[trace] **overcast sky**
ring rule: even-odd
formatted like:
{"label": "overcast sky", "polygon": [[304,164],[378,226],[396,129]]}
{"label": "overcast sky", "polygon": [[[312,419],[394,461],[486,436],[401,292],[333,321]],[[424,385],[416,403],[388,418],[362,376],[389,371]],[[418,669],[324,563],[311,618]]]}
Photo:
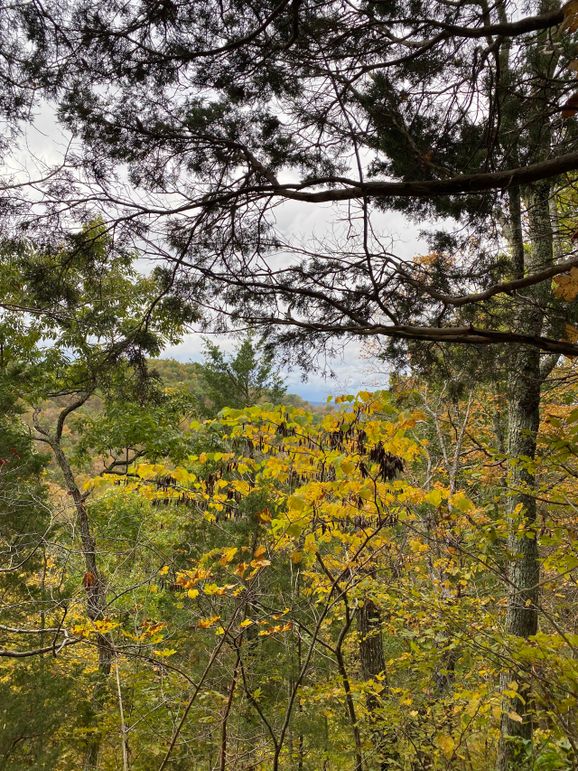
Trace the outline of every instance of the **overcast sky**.
{"label": "overcast sky", "polygon": [[[372,355],[367,345],[351,342],[335,357],[319,363],[321,371],[304,373],[298,369],[284,370],[290,391],[311,401],[324,402],[328,396],[387,386],[387,375],[386,366]],[[289,201],[276,208],[277,227],[287,239],[300,241],[315,238],[322,240],[328,233],[334,239],[339,237],[339,230],[344,231],[346,226],[343,204],[309,205],[301,202]],[[380,228],[386,241],[392,240],[392,250],[399,256],[407,259],[427,251],[427,245],[418,236],[419,228],[398,213],[380,213],[372,217],[373,226]],[[185,362],[202,360],[203,343],[200,334],[186,335],[182,343],[166,350],[165,355]],[[236,342],[232,337],[214,336],[213,339],[227,351],[234,350]],[[334,378],[322,373],[325,368],[334,372]]]}
{"label": "overcast sky", "polygon": [[[387,386],[387,368],[375,358],[367,347],[357,343],[349,343],[337,356],[320,363],[320,371],[304,373],[297,369],[283,370],[290,391],[312,401],[325,401],[327,396]],[[59,163],[72,138],[56,123],[53,109],[45,104],[38,112],[34,125],[27,127],[17,150],[7,162],[7,172],[24,179],[37,178],[47,167]],[[323,240],[328,235],[334,242],[346,236],[347,213],[342,204],[309,204],[289,200],[276,208],[276,226],[288,240],[296,239],[303,243],[315,239]],[[373,225],[398,256],[407,259],[427,251],[427,245],[417,237],[419,228],[398,213],[381,213],[371,217]],[[201,334],[193,332],[185,336],[181,344],[166,349],[164,356],[186,362],[202,360],[203,343]],[[211,338],[225,350],[232,351],[237,342],[234,338],[220,335]],[[334,372],[334,378],[322,373],[322,369]]]}

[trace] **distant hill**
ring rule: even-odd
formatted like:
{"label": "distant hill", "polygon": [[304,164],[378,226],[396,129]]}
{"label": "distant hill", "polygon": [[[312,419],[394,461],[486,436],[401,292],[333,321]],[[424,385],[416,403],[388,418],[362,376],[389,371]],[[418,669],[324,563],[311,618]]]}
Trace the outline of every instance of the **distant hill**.
{"label": "distant hill", "polygon": [[181,387],[193,393],[202,387],[202,364],[195,362],[185,363],[172,359],[159,359],[149,359],[149,366],[151,374],[157,376],[167,387]]}
{"label": "distant hill", "polygon": [[[173,359],[164,359],[160,358],[148,360],[151,373],[157,376],[166,387],[179,388],[185,390],[203,401],[204,393],[202,377],[202,364],[195,362],[184,363]],[[318,407],[324,406],[324,403],[309,402],[296,394],[286,393],[280,402],[284,404],[293,406],[313,408],[316,412]]]}

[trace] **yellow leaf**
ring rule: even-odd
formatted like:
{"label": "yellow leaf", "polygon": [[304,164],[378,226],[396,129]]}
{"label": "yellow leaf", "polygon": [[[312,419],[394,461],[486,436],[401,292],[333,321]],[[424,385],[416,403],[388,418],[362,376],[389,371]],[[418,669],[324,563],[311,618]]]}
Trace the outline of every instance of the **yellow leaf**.
{"label": "yellow leaf", "polygon": [[208,583],[203,586],[203,591],[205,595],[210,596],[221,596],[225,594],[228,590],[232,589],[236,585],[232,584],[221,586],[214,583]]}
{"label": "yellow leaf", "polygon": [[237,547],[230,547],[224,549],[219,563],[221,566],[225,566],[230,563],[233,559],[238,550]]}
{"label": "yellow leaf", "polygon": [[416,538],[409,538],[409,545],[411,550],[416,553],[422,553],[427,552],[429,548],[428,545]]}
{"label": "yellow leaf", "polygon": [[102,634],[105,634],[119,626],[119,623],[104,619],[100,620],[96,620],[93,622],[94,628],[96,631]]}
{"label": "yellow leaf", "polygon": [[450,506],[459,511],[466,513],[473,509],[473,504],[463,492],[459,491],[452,495],[448,500]]}
{"label": "yellow leaf", "polygon": [[220,620],[220,616],[216,615],[202,619],[200,619],[197,623],[198,628],[204,629],[209,628],[215,624],[216,622]]}
{"label": "yellow leaf", "polygon": [[521,723],[523,722],[523,718],[518,713],[513,710],[512,710],[507,713],[509,718],[515,722]]}
{"label": "yellow leaf", "polygon": [[[560,299],[570,302],[575,300],[578,295],[578,267],[574,267],[566,273],[559,275],[554,278],[554,294]],[[576,12],[576,20],[578,23],[578,9]],[[577,4],[578,6],[578,0],[576,0]]]}
{"label": "yellow leaf", "polygon": [[346,460],[341,463],[340,470],[347,476],[352,475],[355,470],[356,466],[355,462],[348,460]]}
{"label": "yellow leaf", "polygon": [[255,623],[253,620],[249,619],[245,619],[239,624],[240,628],[245,628],[250,626],[254,624]]}
{"label": "yellow leaf", "polygon": [[211,576],[211,571],[200,567],[193,571],[180,572],[176,578],[176,584],[185,588],[190,588],[199,582]]}
{"label": "yellow leaf", "polygon": [[307,504],[305,499],[303,497],[296,495],[291,495],[288,500],[288,509],[294,511],[301,512],[305,509]]}
{"label": "yellow leaf", "polygon": [[173,649],[162,649],[158,650],[153,650],[153,653],[158,657],[169,657],[175,654],[177,650]]}
{"label": "yellow leaf", "polygon": [[271,564],[270,560],[266,559],[262,559],[258,560],[252,560],[249,565],[255,569],[253,572],[254,573],[260,569],[267,566]]}
{"label": "yellow leaf", "polygon": [[310,554],[315,554],[317,547],[314,534],[310,533],[305,538],[303,549],[306,552]]}
{"label": "yellow leaf", "polygon": [[436,742],[446,757],[450,757],[454,752],[457,745],[454,739],[450,735],[446,734],[441,734],[437,736]]}
{"label": "yellow leaf", "polygon": [[427,493],[424,497],[424,502],[428,503],[435,507],[439,507],[444,497],[444,490],[437,488]]}
{"label": "yellow leaf", "polygon": [[164,565],[159,571],[159,575],[166,575],[169,571],[169,567],[168,565]]}

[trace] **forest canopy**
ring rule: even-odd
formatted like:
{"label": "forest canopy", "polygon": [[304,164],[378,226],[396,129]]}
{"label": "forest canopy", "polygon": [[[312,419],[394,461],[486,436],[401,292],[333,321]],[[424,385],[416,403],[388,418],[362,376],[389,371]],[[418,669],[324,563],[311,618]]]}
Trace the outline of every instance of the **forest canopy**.
{"label": "forest canopy", "polygon": [[[362,0],[255,0],[30,1],[0,5],[0,115],[3,123],[0,222],[0,763],[5,769],[265,769],[280,770],[571,769],[578,767],[577,573],[578,343],[578,3],[553,0]],[[352,343],[387,374],[377,388],[334,397],[320,407],[287,392],[287,367],[308,376]],[[182,364],[165,356],[192,332],[205,335],[203,361]],[[41,153],[33,145],[45,121],[49,127]],[[408,255],[407,235],[424,246]]]}

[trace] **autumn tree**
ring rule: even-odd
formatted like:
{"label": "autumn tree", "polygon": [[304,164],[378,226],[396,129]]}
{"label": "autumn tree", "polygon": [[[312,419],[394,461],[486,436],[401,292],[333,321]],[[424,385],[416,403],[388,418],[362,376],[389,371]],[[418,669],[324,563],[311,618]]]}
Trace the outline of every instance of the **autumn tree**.
{"label": "autumn tree", "polygon": [[[35,52],[35,73],[41,85],[41,64],[65,58],[70,64],[57,89],[61,118],[84,142],[75,184],[46,188],[38,213],[59,223],[79,206],[96,202],[110,221],[169,262],[164,276],[186,302],[199,302],[235,323],[265,327],[271,346],[283,345],[306,366],[315,352],[335,339],[378,337],[407,354],[407,341],[485,347],[508,343],[510,356],[504,391],[508,405],[507,429],[510,593],[506,618],[507,635],[522,640],[536,635],[540,580],[534,470],[543,383],[561,354],[575,355],[573,270],[577,267],[571,228],[566,239],[557,224],[557,200],[578,167],[576,146],[575,3],[532,2],[521,17],[515,4],[370,2],[354,7],[339,1],[319,6],[297,2],[188,6],[177,3],[122,5],[113,3],[27,8],[26,33]],[[350,222],[331,239],[297,239],[277,231],[275,208],[287,204],[332,205],[332,218]],[[505,699],[501,769],[520,766],[533,731],[531,697],[522,691]],[[414,262],[403,259],[383,234],[383,213],[395,210],[430,224],[430,252]],[[569,291],[552,291],[553,278],[557,286],[571,286]],[[26,216],[27,225],[36,218],[33,207]]]}
{"label": "autumn tree", "polygon": [[[164,342],[176,341],[191,312],[170,300],[159,278],[139,276],[132,268],[133,255],[116,251],[99,223],[92,223],[63,243],[39,249],[24,243],[5,243],[3,251],[2,302],[7,325],[22,327],[20,334],[4,341],[4,356],[26,369],[27,383],[18,396],[31,411],[32,438],[42,449],[50,452],[74,509],[80,551],[84,564],[83,584],[88,618],[95,622],[103,621],[107,605],[107,582],[102,570],[88,503],[89,491],[83,491],[75,466],[75,455],[86,453],[90,434],[85,424],[83,441],[76,447],[70,440],[70,424],[76,413],[96,397],[104,398],[111,410],[113,403],[125,402],[122,420],[117,416],[116,432],[110,428],[105,439],[92,430],[92,448],[103,452],[107,470],[125,469],[141,453],[151,428],[138,419],[145,403],[155,401],[154,385],[147,376],[146,357],[157,354]],[[109,673],[114,653],[109,637],[104,633],[97,635],[99,678],[94,690],[94,708],[97,714],[102,706],[105,680]],[[98,737],[87,746],[86,768],[97,767]],[[157,312],[143,316],[143,310],[156,298]],[[152,423],[159,426],[160,413]],[[30,544],[31,554],[37,550]]]}
{"label": "autumn tree", "polygon": [[[70,679],[58,678],[57,667],[51,666],[50,655],[65,648],[70,642],[50,620],[65,617],[63,598],[58,590],[50,592],[46,578],[50,572],[49,542],[58,536],[58,525],[43,474],[48,457],[35,451],[23,417],[22,405],[19,401],[20,385],[30,372],[21,354],[30,342],[19,323],[4,317],[0,322],[0,598],[0,658],[3,672],[0,694],[2,729],[0,741],[0,755],[4,768],[33,765],[37,761],[50,765],[55,759],[54,747],[49,746],[48,737],[59,729],[58,712],[68,708],[73,690]],[[39,708],[36,719],[31,719],[29,693],[35,693]]]}
{"label": "autumn tree", "polygon": [[[503,572],[508,518],[500,503],[500,488],[508,475],[503,453],[494,445],[492,413],[486,394],[445,401],[418,381],[398,385],[396,396],[366,393],[337,399],[335,410],[320,418],[298,408],[264,406],[224,410],[217,420],[192,426],[210,450],[190,455],[181,466],[136,464],[125,481],[127,494],[162,500],[188,498],[191,512],[206,522],[188,565],[168,562],[161,573],[173,576],[193,623],[195,645],[205,651],[201,668],[166,747],[162,768],[186,758],[188,752],[214,753],[224,769],[249,753],[253,761],[275,768],[330,764],[347,768],[444,768],[451,765],[485,769],[498,748],[503,697],[497,681],[505,659],[531,667],[535,703],[532,710],[541,725],[535,763],[565,764],[576,736],[569,722],[577,701],[567,686],[575,670],[568,596],[560,603],[551,594],[539,606],[544,629],[528,640],[505,639],[499,625],[511,581]],[[566,550],[571,529],[546,507],[540,511],[541,527],[550,534],[545,582],[554,582],[558,593],[571,591],[572,571]],[[566,487],[553,469],[552,439],[543,438],[540,494],[562,503]],[[556,405],[551,420],[564,420],[573,437],[573,410]],[[520,700],[521,670],[506,685],[508,698]],[[573,439],[554,450],[569,461]],[[203,694],[211,693],[217,708],[208,711]],[[556,482],[543,476],[548,457]],[[215,726],[208,744],[200,726]],[[521,723],[522,715],[510,707],[510,720]],[[173,662],[180,662],[184,651],[175,646]]]}

